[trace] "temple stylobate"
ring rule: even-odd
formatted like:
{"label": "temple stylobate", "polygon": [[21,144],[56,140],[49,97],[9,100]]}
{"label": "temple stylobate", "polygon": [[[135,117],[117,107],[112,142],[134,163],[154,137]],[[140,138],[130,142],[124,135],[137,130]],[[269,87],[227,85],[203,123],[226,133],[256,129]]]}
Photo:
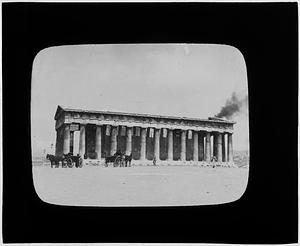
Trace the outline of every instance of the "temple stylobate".
{"label": "temple stylobate", "polygon": [[[120,150],[127,155],[132,154],[133,160],[138,160],[142,161],[151,160],[155,157],[157,161],[192,161],[196,162],[201,161],[210,162],[213,158],[219,162],[233,162],[233,143],[232,139],[233,129],[235,122],[213,117],[206,119],[153,115],[104,111],[97,111],[66,108],[58,105],[55,116],[56,142],[56,146],[55,155],[61,155],[69,153],[78,154],[87,159],[93,159],[100,160],[106,156],[114,155],[117,150]],[[77,150],[74,146],[78,146]]]}

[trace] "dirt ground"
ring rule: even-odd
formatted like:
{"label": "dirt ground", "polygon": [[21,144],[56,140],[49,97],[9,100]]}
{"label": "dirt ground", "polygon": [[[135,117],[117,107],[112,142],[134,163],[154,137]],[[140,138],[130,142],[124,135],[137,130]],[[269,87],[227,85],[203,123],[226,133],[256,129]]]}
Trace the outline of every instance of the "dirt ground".
{"label": "dirt ground", "polygon": [[169,206],[192,205],[217,204],[231,202],[240,198],[244,192],[246,188],[248,180],[248,168],[237,168],[186,166],[136,166],[125,168],[121,168],[90,166],[85,166],[82,168],[50,168],[50,166],[33,166],[33,176],[36,192],[43,201],[54,204],[84,206]]}

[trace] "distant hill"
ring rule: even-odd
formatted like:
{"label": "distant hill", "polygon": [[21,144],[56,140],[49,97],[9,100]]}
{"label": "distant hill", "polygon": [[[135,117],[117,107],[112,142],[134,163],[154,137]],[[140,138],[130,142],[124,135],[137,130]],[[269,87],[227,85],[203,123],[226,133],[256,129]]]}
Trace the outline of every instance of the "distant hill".
{"label": "distant hill", "polygon": [[247,167],[249,164],[249,151],[234,151],[234,163],[239,167]]}
{"label": "distant hill", "polygon": [[44,163],[48,162],[45,156],[32,156],[32,164],[33,166],[37,166],[44,165]]}

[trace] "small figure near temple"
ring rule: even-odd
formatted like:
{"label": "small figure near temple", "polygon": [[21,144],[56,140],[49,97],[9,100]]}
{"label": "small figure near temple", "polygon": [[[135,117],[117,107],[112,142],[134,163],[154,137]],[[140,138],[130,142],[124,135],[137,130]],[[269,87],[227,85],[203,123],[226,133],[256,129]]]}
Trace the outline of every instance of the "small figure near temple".
{"label": "small figure near temple", "polygon": [[217,159],[214,155],[211,159],[213,169],[214,167],[215,169],[216,164],[214,163],[218,160]]}
{"label": "small figure near temple", "polygon": [[153,165],[156,166],[156,156],[154,156],[153,161]]}

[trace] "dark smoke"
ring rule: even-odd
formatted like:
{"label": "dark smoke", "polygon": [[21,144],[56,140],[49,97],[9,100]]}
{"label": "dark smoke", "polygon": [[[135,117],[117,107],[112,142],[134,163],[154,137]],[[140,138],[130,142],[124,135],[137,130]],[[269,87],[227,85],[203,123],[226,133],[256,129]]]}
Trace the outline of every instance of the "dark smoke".
{"label": "dark smoke", "polygon": [[232,119],[232,117],[236,114],[241,112],[247,108],[245,108],[248,104],[248,96],[241,97],[239,96],[234,92],[231,97],[231,98],[227,100],[225,106],[223,106],[220,112],[216,115],[214,116],[221,118]]}

